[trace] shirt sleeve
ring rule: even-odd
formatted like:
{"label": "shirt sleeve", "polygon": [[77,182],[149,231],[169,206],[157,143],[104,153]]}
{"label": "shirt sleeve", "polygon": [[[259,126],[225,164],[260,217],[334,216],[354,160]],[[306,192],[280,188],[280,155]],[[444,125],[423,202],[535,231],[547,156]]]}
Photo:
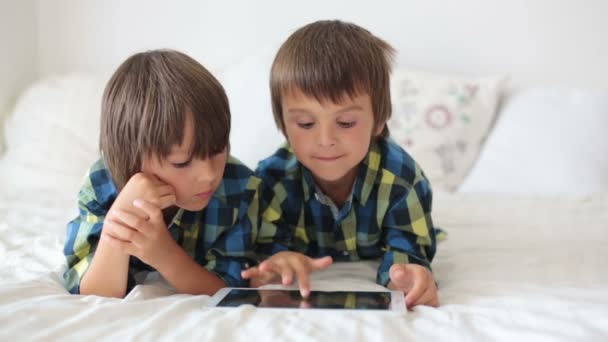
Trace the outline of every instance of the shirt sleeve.
{"label": "shirt sleeve", "polygon": [[[106,191],[100,199],[97,192],[110,188],[106,183],[103,187],[98,187],[96,193],[96,188],[93,184],[99,183],[99,179],[92,179],[100,175],[99,171],[90,170],[78,196],[78,205],[79,215],[74,219],[68,223],[66,241],[64,247],[64,252],[67,262],[67,269],[64,274],[65,285],[68,291],[73,294],[80,294],[80,285],[82,278],[88,269],[93,258],[100,238],[104,219],[116,195]],[[133,288],[136,283],[130,266],[128,278],[127,291]]]}
{"label": "shirt sleeve", "polygon": [[68,223],[66,242],[64,248],[64,254],[67,260],[68,268],[64,274],[64,278],[67,288],[70,293],[76,294],[80,293],[80,282],[83,276],[88,269],[97,246],[103,224],[103,220],[105,216],[105,212],[97,203],[90,179],[90,174],[87,178],[80,191],[78,197],[78,204],[79,216]]}
{"label": "shirt sleeve", "polygon": [[224,281],[227,286],[232,287],[247,287],[249,282],[241,277],[241,271],[256,263],[254,251],[255,236],[257,235],[259,223],[259,191],[260,181],[255,177],[250,177],[244,194],[243,194],[233,226],[223,231],[213,243],[206,255],[206,263],[205,268],[214,273]]}
{"label": "shirt sleeve", "polygon": [[256,254],[259,262],[260,261],[280,252],[289,250],[292,234],[285,221],[283,207],[287,202],[287,193],[280,183],[271,188],[267,184],[263,184],[260,202],[260,226],[256,241]]}
{"label": "shirt sleeve", "polygon": [[432,198],[432,192],[428,181],[423,175],[418,182],[402,195],[393,199],[383,222],[383,238],[385,245],[385,251],[380,264],[377,275],[377,283],[386,287],[389,281],[389,269],[394,264],[406,264],[411,263],[423,266],[431,270],[431,261],[436,251],[436,239],[431,216]]}

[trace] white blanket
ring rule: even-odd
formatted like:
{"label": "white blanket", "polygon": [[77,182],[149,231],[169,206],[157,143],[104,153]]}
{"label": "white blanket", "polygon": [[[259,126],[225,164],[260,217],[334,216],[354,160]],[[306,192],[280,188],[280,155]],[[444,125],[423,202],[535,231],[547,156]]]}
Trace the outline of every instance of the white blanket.
{"label": "white blanket", "polygon": [[[256,310],[250,306],[233,309],[204,308],[209,296],[178,295],[154,274],[122,300],[97,297],[69,295],[62,285],[61,274],[65,266],[62,251],[66,222],[76,211],[76,200],[52,194],[41,195],[33,191],[3,189],[0,201],[0,341],[33,339],[58,340],[108,339],[175,340],[288,340],[299,341],[322,340],[373,340],[400,341],[412,339],[430,341],[462,340],[495,341],[593,341],[608,340],[608,196],[596,196],[578,199],[436,195],[434,215],[436,224],[446,229],[450,236],[438,246],[438,253],[433,264],[440,291],[441,308],[417,307],[408,313],[370,312]],[[314,275],[313,289],[374,289],[375,263],[344,263],[334,265],[328,270]]]}

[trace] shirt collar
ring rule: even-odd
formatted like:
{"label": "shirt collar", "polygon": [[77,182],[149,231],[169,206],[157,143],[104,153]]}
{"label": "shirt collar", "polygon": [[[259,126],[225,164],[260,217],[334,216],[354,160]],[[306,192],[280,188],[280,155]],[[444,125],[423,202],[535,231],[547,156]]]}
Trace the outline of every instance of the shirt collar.
{"label": "shirt collar", "polygon": [[357,186],[355,193],[361,197],[358,198],[362,205],[365,205],[370,196],[372,190],[376,181],[380,168],[382,154],[378,143],[373,141],[366,156],[362,162],[355,186]]}

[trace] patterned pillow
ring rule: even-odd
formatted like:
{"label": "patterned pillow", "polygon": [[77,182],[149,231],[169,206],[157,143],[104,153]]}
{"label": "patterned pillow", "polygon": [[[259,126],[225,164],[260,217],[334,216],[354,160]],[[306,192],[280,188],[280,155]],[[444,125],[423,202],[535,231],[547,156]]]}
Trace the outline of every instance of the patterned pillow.
{"label": "patterned pillow", "polygon": [[391,87],[393,107],[393,114],[388,123],[392,138],[411,154],[420,165],[436,190],[455,191],[469,171],[477,158],[482,144],[488,132],[496,112],[498,103],[506,81],[506,77],[470,79],[453,77],[408,70],[397,70],[392,77]]}

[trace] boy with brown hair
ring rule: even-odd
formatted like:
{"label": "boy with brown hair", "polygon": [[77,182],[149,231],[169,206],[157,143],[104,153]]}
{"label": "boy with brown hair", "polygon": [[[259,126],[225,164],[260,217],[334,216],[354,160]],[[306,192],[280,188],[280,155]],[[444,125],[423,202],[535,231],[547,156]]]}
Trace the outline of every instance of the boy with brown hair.
{"label": "boy with brown hair", "polygon": [[386,123],[392,113],[389,80],[393,47],[359,26],[339,21],[318,21],[298,29],[281,46],[272,65],[270,82],[273,112],[276,123],[287,139],[287,144],[270,157],[260,162],[256,171],[264,183],[262,221],[257,241],[259,254],[270,259],[242,273],[245,278],[252,278],[252,286],[279,280],[288,285],[296,276],[303,296],[309,294],[309,272],[327,267],[334,261],[355,261],[365,259],[381,259],[376,281],[387,288],[404,291],[407,306],[439,304],[436,287],[430,265],[436,249],[436,239],[431,216],[432,193],[429,181],[411,156],[390,139]]}
{"label": "boy with brown hair", "polygon": [[69,269],[63,274],[70,293],[122,297],[136,285],[141,271],[158,271],[179,293],[212,294],[224,286],[246,286],[248,282],[241,278],[240,272],[252,257],[252,244],[257,228],[257,208],[259,179],[254,176],[251,170],[229,155],[230,112],[227,97],[220,83],[200,64],[183,53],[170,50],[155,50],[133,55],[120,65],[106,86],[102,99],[100,145],[102,158],[92,166],[79,193],[79,216],[69,223],[64,251]]}

